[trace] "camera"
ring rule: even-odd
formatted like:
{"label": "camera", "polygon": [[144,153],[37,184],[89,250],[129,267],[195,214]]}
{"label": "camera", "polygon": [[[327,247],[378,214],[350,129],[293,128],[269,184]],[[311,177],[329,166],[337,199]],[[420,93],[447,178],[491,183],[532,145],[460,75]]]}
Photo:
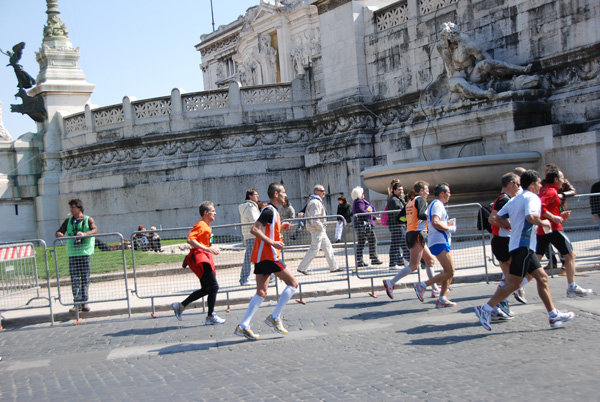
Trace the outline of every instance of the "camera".
{"label": "camera", "polygon": [[83,240],[78,238],[74,240],[74,245],[81,245],[83,241]]}

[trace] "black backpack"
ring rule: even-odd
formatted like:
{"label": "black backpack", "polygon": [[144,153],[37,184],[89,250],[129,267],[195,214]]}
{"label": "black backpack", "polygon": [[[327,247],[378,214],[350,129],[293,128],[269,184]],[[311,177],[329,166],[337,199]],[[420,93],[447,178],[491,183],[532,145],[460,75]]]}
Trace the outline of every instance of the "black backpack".
{"label": "black backpack", "polygon": [[492,233],[492,227],[489,222],[489,218],[491,214],[492,210],[492,204],[488,204],[490,205],[485,205],[480,208],[477,218],[477,229],[481,231],[484,230],[489,231],[487,232]]}

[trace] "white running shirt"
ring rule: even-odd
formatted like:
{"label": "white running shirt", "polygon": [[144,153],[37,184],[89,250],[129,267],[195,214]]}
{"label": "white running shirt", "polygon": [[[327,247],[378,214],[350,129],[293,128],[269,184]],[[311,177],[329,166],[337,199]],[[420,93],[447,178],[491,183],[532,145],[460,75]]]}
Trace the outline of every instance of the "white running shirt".
{"label": "white running shirt", "polygon": [[541,212],[541,201],[538,195],[526,190],[520,194],[513,198],[506,204],[502,208],[498,213],[499,216],[510,219],[511,227],[511,235],[509,243],[509,251],[513,251],[520,247],[527,247],[535,252],[537,243],[537,227],[525,219],[529,215],[536,215],[540,216]]}

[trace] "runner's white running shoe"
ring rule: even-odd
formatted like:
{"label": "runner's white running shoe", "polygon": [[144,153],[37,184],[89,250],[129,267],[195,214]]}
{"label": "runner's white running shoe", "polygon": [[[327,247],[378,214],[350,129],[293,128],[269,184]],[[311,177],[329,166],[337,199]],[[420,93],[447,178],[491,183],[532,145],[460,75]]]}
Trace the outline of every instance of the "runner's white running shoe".
{"label": "runner's white running shoe", "polygon": [[387,294],[390,299],[393,299],[393,291],[395,288],[395,286],[391,284],[391,281],[389,280],[383,280],[383,284],[385,288]]}
{"label": "runner's white running shoe", "polygon": [[568,288],[567,291],[567,298],[585,297],[592,294],[592,289],[585,289],[581,287],[578,285],[576,285],[575,289],[572,289]]}
{"label": "runner's white running shoe", "polygon": [[558,328],[562,326],[564,322],[565,322],[569,321],[575,317],[575,314],[571,312],[564,312],[558,311],[558,314],[554,316],[550,316],[549,319],[549,323],[552,329],[553,328]]}

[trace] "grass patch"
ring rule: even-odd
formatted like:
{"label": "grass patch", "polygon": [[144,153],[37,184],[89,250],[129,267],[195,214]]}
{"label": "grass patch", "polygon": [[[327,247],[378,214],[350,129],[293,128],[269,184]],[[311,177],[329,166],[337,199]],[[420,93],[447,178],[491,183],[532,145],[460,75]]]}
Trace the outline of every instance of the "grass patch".
{"label": "grass patch", "polygon": [[[123,263],[122,250],[110,251],[102,251],[96,247],[94,254],[91,259],[91,274],[99,274],[115,272],[123,272]],[[179,263],[183,262],[183,256],[179,254],[149,252],[135,250],[135,256],[136,266]],[[66,246],[58,246],[56,249],[56,261],[52,248],[48,248],[48,265],[50,278],[55,279],[57,275],[56,270],[56,266],[58,266],[59,276],[66,278],[70,276],[69,269],[69,263],[66,251]],[[46,273],[43,247],[35,247],[38,273],[40,279],[46,279]],[[127,269],[132,269],[133,265],[132,253],[131,250],[125,250],[125,260]],[[185,239],[173,239],[161,242],[163,246],[185,243]],[[110,244],[119,244],[117,243],[107,243]]]}

